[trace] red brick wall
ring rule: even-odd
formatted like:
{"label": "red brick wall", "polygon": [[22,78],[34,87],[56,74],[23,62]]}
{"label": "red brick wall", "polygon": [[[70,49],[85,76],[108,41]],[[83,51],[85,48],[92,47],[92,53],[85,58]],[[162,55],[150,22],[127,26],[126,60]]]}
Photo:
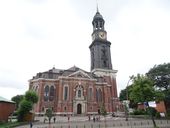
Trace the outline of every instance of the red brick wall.
{"label": "red brick wall", "polygon": [[[67,112],[73,112],[73,100],[76,94],[75,90],[76,86],[80,83],[83,88],[83,96],[86,98],[84,99],[88,99],[88,89],[90,85],[93,89],[93,96],[91,101],[89,101],[87,100],[87,105],[86,112],[98,112],[98,110],[100,107],[101,103],[97,103],[96,100],[96,88],[101,88],[103,97],[103,102],[107,111],[107,112],[111,112],[115,111],[117,100],[116,103],[113,103],[112,97],[113,97],[117,98],[117,94],[116,79],[114,79],[108,76],[104,77],[105,81],[103,84],[101,83],[98,85],[95,80],[87,79],[61,78],[57,80],[53,81],[45,80],[38,80],[38,82],[31,82],[30,85],[30,89],[35,83],[39,85],[38,93],[39,99],[38,103],[35,106],[34,111],[37,112],[42,112],[42,107],[46,107],[45,108],[52,106],[50,107],[53,107],[54,112],[64,112],[64,107],[67,107]],[[44,86],[49,84],[54,85],[56,90],[55,96],[55,100],[54,101],[46,102],[44,100]],[[66,101],[63,100],[63,89],[64,85],[69,85],[69,99]]]}
{"label": "red brick wall", "polygon": [[165,105],[163,101],[159,101],[161,102],[157,103],[157,105],[156,109],[158,112],[165,113],[166,111]]}
{"label": "red brick wall", "polygon": [[[159,101],[161,102],[156,103],[156,108],[155,108],[158,112],[163,113],[167,112],[166,111],[166,110],[165,106],[164,101]],[[144,109],[144,105],[142,104],[138,104],[138,109]]]}
{"label": "red brick wall", "polygon": [[15,104],[14,103],[4,102],[0,102],[0,121],[8,121],[8,116],[12,113],[14,112],[15,108]]}

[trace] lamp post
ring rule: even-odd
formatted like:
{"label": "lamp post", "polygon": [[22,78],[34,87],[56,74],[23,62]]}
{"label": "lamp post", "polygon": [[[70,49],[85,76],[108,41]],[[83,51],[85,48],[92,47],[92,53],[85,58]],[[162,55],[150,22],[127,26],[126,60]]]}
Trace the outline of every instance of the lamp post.
{"label": "lamp post", "polygon": [[126,121],[128,121],[128,117],[129,107],[128,94],[128,90],[129,82],[134,78],[133,74],[131,77],[130,75],[128,82],[127,81],[126,92],[126,99],[127,101],[125,103],[125,111]]}

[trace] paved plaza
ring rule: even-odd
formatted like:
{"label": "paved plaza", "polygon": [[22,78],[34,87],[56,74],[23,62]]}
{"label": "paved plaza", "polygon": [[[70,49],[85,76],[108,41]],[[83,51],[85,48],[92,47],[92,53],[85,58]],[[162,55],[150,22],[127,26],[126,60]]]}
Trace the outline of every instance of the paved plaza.
{"label": "paved plaza", "polygon": [[[55,116],[56,120],[54,124],[53,118],[52,118],[50,126],[47,121],[44,124],[44,117],[36,117],[37,122],[33,122],[33,128],[153,128],[153,125],[152,120],[148,119],[141,119],[129,118],[129,120],[127,121],[125,121],[125,118],[121,117],[114,117],[108,116],[105,118],[101,116],[100,119],[101,120],[95,120],[95,122],[93,121],[92,116],[90,122],[88,116],[84,116],[78,117],[79,116],[70,117],[69,121],[68,122],[68,117]],[[161,128],[170,128],[170,120],[156,120],[156,124]],[[30,128],[29,122],[27,125],[25,125],[17,127],[15,128]],[[98,118],[97,115],[96,118]]]}

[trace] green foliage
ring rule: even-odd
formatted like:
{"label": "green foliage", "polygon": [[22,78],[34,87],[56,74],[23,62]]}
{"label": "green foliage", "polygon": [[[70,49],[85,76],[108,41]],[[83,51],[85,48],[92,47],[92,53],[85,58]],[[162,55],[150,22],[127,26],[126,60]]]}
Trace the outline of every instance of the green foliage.
{"label": "green foliage", "polygon": [[155,117],[157,118],[161,118],[161,116],[159,112],[156,112]]}
{"label": "green foliage", "polygon": [[28,101],[24,99],[23,99],[20,104],[18,111],[18,120],[19,122],[24,121],[23,119],[25,114],[29,113],[30,110],[32,110],[32,105],[33,107],[32,102]]}
{"label": "green foliage", "polygon": [[46,111],[45,115],[48,117],[49,123],[51,122],[51,118],[53,117],[53,113],[51,108],[48,108]]}
{"label": "green foliage", "polygon": [[133,84],[132,84],[130,89],[131,91],[129,96],[130,100],[134,101],[136,104],[140,102],[151,101],[154,99],[155,95],[155,90],[153,86],[153,82],[145,76],[143,75],[138,74],[136,78],[135,76],[133,79]]}
{"label": "green foliage", "polygon": [[38,101],[38,97],[36,93],[37,92],[31,91],[27,91],[25,94],[25,98],[28,102],[29,101],[33,103],[37,103]]}
{"label": "green foliage", "polygon": [[16,109],[20,108],[19,107],[19,103],[23,100],[24,96],[22,95],[17,95],[15,96],[10,99],[16,103]]}
{"label": "green foliage", "polygon": [[120,101],[127,100],[127,89],[122,89],[124,90],[121,90],[119,97],[119,99]]}
{"label": "green foliage", "polygon": [[159,89],[161,93],[159,93],[163,96],[161,96],[161,100],[164,100],[165,102],[166,108],[169,108],[170,106],[170,63],[163,63],[165,64],[156,65],[152,68],[151,68],[147,74],[147,75],[150,79],[154,81],[154,86],[158,89]]}
{"label": "green foliage", "polygon": [[100,107],[100,111],[101,115],[106,116],[107,114],[107,112],[104,105],[102,104]]}
{"label": "green foliage", "polygon": [[156,116],[157,110],[156,109],[152,107],[148,107],[146,110],[147,114],[149,115]]}
{"label": "green foliage", "polygon": [[170,117],[170,109],[168,109],[166,115],[169,119]]}
{"label": "green foliage", "polygon": [[25,99],[23,100],[22,100],[20,104],[19,111],[20,111],[25,114],[26,113],[30,111],[31,109],[32,111],[32,102],[28,101]]}
{"label": "green foliage", "polygon": [[146,111],[142,109],[137,109],[135,110],[134,110],[132,114],[135,115],[146,115]]}
{"label": "green foliage", "polygon": [[151,68],[147,74],[148,77],[154,81],[154,85],[158,88],[161,89],[166,90],[170,88],[170,63],[163,63],[165,64],[156,65],[152,68]]}
{"label": "green foliage", "polygon": [[34,103],[38,102],[38,98],[37,94],[33,91],[27,91],[24,96],[24,97],[21,102],[20,101],[19,107],[17,111],[18,115],[18,121],[25,121],[23,119],[25,115],[29,113],[30,111],[31,109],[32,111],[33,105]]}

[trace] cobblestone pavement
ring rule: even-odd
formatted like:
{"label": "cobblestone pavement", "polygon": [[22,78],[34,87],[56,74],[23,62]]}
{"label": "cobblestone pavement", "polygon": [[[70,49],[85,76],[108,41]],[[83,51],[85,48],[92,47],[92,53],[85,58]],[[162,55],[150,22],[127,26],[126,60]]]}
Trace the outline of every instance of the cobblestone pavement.
{"label": "cobblestone pavement", "polygon": [[[90,121],[89,120],[87,116],[81,117],[71,117],[69,121],[68,122],[68,117],[64,117],[56,116],[56,120],[54,124],[53,120],[52,118],[50,126],[47,121],[44,124],[44,117],[39,117],[35,118],[40,121],[37,122],[34,122],[32,128],[153,128],[153,124],[151,120],[137,119],[131,118],[127,121],[125,121],[125,118],[115,117],[107,116],[106,119],[106,121],[104,117],[100,117],[100,121],[95,120],[95,123],[92,119],[93,118],[92,116]],[[160,126],[160,128],[170,128],[170,120],[156,120],[157,127],[158,126]],[[30,128],[29,124],[27,125],[25,125],[17,127],[15,128]],[[96,117],[97,119],[97,116]]]}

